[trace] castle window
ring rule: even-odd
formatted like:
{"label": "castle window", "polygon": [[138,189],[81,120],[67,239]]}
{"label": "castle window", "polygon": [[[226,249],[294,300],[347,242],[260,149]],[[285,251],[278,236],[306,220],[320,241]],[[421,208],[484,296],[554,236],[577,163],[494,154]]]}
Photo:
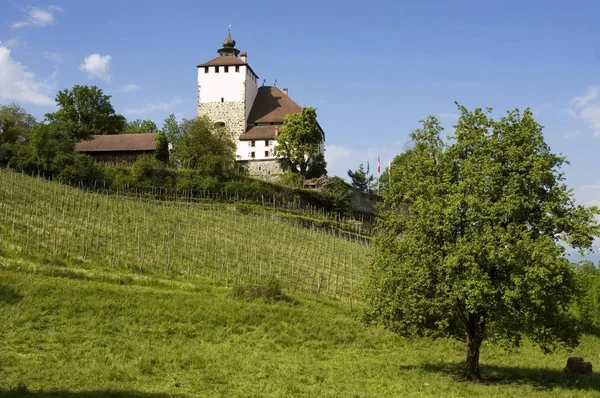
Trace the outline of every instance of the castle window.
{"label": "castle window", "polygon": [[224,98],[222,96],[221,98],[221,102],[223,103],[224,102]]}
{"label": "castle window", "polygon": [[219,73],[219,66],[216,66],[215,69],[215,73]]}
{"label": "castle window", "polygon": [[224,72],[227,73],[228,73],[229,69],[228,70],[228,66],[224,66]]}
{"label": "castle window", "polygon": [[209,72],[209,67],[207,66],[205,67],[204,68],[204,72],[207,73]]}
{"label": "castle window", "polygon": [[255,157],[255,152],[253,151],[251,153],[250,151],[250,156],[253,160]]}
{"label": "castle window", "polygon": [[265,157],[268,157],[269,155],[269,151],[265,151]]}
{"label": "castle window", "polygon": [[215,125],[217,127],[225,127],[225,123],[221,121],[220,122],[216,122]]}
{"label": "castle window", "polygon": [[240,68],[238,64],[236,67],[235,65],[235,72],[239,72],[240,70]]}

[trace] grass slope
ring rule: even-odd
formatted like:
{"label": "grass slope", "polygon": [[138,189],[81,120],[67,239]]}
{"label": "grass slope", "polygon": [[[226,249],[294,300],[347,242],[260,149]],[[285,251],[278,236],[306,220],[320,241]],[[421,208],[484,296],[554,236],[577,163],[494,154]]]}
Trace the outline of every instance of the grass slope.
{"label": "grass slope", "polygon": [[[0,170],[0,396],[67,397],[292,397],[391,397],[396,396],[591,397],[600,395],[600,378],[593,379],[588,389],[570,385],[561,370],[569,353],[544,354],[527,344],[518,352],[508,352],[486,345],[482,348],[482,371],[489,381],[483,385],[458,380],[464,356],[464,345],[450,340],[405,339],[360,323],[347,300],[330,300],[323,295],[347,299],[355,294],[366,263],[366,247],[319,232],[232,210],[230,206],[156,202],[91,194]],[[250,301],[233,299],[231,285],[252,282],[271,274],[286,280],[291,300],[271,303],[261,300]],[[600,348],[600,338],[587,335],[574,353],[596,362]]]}
{"label": "grass slope", "polygon": [[366,267],[367,246],[312,229],[301,228],[278,219],[266,211],[261,215],[245,214],[243,206],[218,204],[211,202],[200,203],[155,201],[147,199],[89,193],[66,186],[0,169],[0,250],[8,254],[18,253],[50,260],[104,268],[108,270],[127,270],[139,273],[184,278],[202,276],[229,281],[240,280],[259,280],[268,275],[276,275],[288,286],[294,289],[319,293],[334,297],[347,299],[353,297]]}
{"label": "grass slope", "polygon": [[[54,265],[0,257],[0,396],[18,396],[51,397],[154,397],[171,396],[194,397],[356,397],[432,396],[455,397],[475,396],[498,397],[598,397],[600,384],[596,378],[587,389],[571,388],[561,371],[567,353],[545,355],[528,344],[518,353],[485,346],[482,352],[483,371],[491,380],[486,384],[473,384],[456,380],[463,357],[463,345],[447,340],[405,339],[361,324],[346,303],[297,292],[290,301],[274,302],[237,300],[232,298],[229,287],[201,279],[185,282],[123,274],[116,278],[107,278],[100,272],[81,270],[87,278],[77,278],[77,269],[67,275]],[[588,335],[575,353],[595,359],[600,348],[600,339]]]}

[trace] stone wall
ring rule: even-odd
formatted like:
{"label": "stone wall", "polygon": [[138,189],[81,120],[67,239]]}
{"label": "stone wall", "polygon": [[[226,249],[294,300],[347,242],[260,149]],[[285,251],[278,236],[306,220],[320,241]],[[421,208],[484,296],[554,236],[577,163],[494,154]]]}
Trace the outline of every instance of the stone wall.
{"label": "stone wall", "polygon": [[247,171],[250,176],[268,181],[277,181],[283,173],[283,169],[281,165],[279,160],[247,160],[245,161],[241,161],[239,162]]}
{"label": "stone wall", "polygon": [[224,122],[232,140],[237,141],[238,137],[245,132],[246,127],[245,114],[245,106],[244,102],[212,102],[208,103],[198,103],[198,115],[200,116],[205,115],[215,122]]}

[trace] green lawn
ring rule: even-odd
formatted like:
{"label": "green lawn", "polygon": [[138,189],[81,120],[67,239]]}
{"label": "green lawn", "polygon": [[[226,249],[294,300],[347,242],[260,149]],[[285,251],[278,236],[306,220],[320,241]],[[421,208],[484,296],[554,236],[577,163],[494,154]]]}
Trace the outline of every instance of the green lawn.
{"label": "green lawn", "polygon": [[[571,386],[561,370],[570,354],[582,355],[593,362],[599,362],[600,338],[588,334],[574,353],[560,352],[548,356],[527,344],[518,352],[508,352],[484,344],[481,361],[486,383],[474,384],[460,380],[464,346],[452,340],[404,339],[360,322],[357,295],[368,261],[367,246],[315,230],[303,229],[265,214],[247,214],[234,205],[155,201],[87,193],[0,169],[0,396],[67,397],[400,397],[463,397],[467,396],[504,397],[600,397],[600,379]],[[275,302],[233,298],[232,285],[257,282],[274,275],[284,283],[290,300]]]}
{"label": "green lawn", "polygon": [[[127,397],[194,396],[219,397],[371,397],[424,396],[453,397],[476,396],[591,397],[600,395],[600,381],[594,379],[589,388],[570,388],[562,371],[568,352],[546,355],[527,345],[519,352],[507,352],[485,345],[482,352],[482,371],[489,381],[485,384],[471,384],[457,378],[463,356],[463,345],[450,340],[404,339],[361,323],[346,303],[303,293],[294,293],[290,301],[274,302],[232,299],[230,287],[199,278],[192,281],[167,280],[130,274],[107,274],[46,264],[40,264],[13,258],[0,258],[0,396],[21,396],[25,386],[32,396],[86,397],[115,396]],[[586,336],[575,353],[596,361],[600,350],[600,338]]]}

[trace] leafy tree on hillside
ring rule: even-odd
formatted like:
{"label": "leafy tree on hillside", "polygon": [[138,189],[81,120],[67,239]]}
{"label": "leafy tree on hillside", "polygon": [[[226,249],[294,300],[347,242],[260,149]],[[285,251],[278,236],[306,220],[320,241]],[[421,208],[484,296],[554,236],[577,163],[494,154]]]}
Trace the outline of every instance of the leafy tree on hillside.
{"label": "leafy tree on hillside", "polygon": [[57,106],[61,109],[53,113],[46,114],[47,120],[58,125],[74,139],[79,139],[88,135],[101,134],[118,134],[124,131],[126,124],[126,120],[122,115],[116,114],[114,109],[110,101],[111,95],[104,95],[102,90],[95,86],[84,86],[76,85],[71,90],[67,89],[58,92],[56,99]]}
{"label": "leafy tree on hillside", "polygon": [[375,184],[375,178],[370,172],[369,166],[365,169],[363,164],[361,163],[356,171],[348,170],[347,173],[351,180],[351,185],[355,188],[363,192],[369,193],[373,193]]}
{"label": "leafy tree on hillside", "polygon": [[16,145],[26,140],[26,139],[37,122],[34,117],[16,104],[0,105],[0,166],[4,166],[10,164],[13,160],[17,150]]}
{"label": "leafy tree on hillside", "polygon": [[136,119],[127,123],[123,132],[127,134],[151,133],[154,133],[158,131],[158,127],[156,125],[153,121],[149,120]]}
{"label": "leafy tree on hillside", "polygon": [[406,335],[452,336],[466,343],[466,375],[472,379],[480,379],[479,354],[482,341],[486,340],[517,347],[524,334],[546,351],[577,345],[580,332],[579,324],[570,311],[570,306],[577,293],[574,265],[565,258],[563,243],[582,250],[589,249],[600,230],[594,219],[599,209],[576,205],[559,170],[566,158],[552,153],[543,138],[542,129],[528,108],[522,113],[514,109],[496,121],[481,108],[471,112],[459,105],[460,115],[452,143],[444,143],[440,137],[441,126],[433,116],[425,120],[422,127],[411,134],[415,147],[402,159],[403,170],[392,166],[391,183],[383,197],[391,209],[382,211],[380,225],[383,234],[376,240],[374,257],[365,292],[368,309],[365,314],[368,320],[381,322],[391,330]]}
{"label": "leafy tree on hillside", "polygon": [[185,120],[181,123],[180,128],[181,134],[175,142],[171,155],[174,162],[182,167],[199,170],[208,175],[224,175],[232,172],[235,168],[235,144],[230,140],[226,134],[222,134],[221,128],[215,126],[213,122],[208,118],[204,116],[195,119]]}
{"label": "leafy tree on hillside", "polygon": [[173,145],[175,141],[181,134],[180,126],[174,114],[170,114],[164,121],[162,131],[165,135],[168,142]]}
{"label": "leafy tree on hillside", "polygon": [[298,113],[290,113],[285,118],[284,125],[276,141],[276,145],[273,151],[275,155],[286,159],[293,171],[300,174],[306,178],[317,177],[326,173],[326,163],[322,154],[319,154],[319,148],[323,141],[322,132],[316,120],[316,112],[315,108],[305,107]]}

